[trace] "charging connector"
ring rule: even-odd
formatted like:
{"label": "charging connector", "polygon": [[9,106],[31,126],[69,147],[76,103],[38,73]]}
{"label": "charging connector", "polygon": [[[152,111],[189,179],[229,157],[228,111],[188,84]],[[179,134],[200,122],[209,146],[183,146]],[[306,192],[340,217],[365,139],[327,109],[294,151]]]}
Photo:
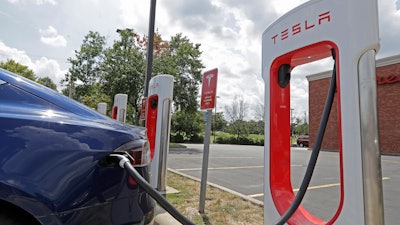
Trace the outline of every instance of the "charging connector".
{"label": "charging connector", "polygon": [[144,189],[153,199],[157,201],[162,208],[163,208],[182,224],[187,225],[196,225],[184,216],[175,208],[144,179],[136,170],[131,164],[132,163],[129,158],[129,154],[110,154],[109,156],[117,159],[118,160],[118,164],[119,166],[127,171],[137,183],[140,187]]}

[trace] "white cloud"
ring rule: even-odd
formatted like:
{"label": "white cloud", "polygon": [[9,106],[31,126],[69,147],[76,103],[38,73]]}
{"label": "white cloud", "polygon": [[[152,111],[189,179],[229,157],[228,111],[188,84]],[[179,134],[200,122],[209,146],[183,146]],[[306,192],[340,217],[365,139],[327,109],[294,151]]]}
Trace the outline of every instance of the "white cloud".
{"label": "white cloud", "polygon": [[395,54],[399,54],[398,42],[399,38],[398,35],[400,32],[400,11],[397,6],[400,1],[392,0],[378,0],[379,14],[379,29],[381,40],[381,48],[378,54],[382,57],[390,56]]}
{"label": "white cloud", "polygon": [[57,4],[57,1],[53,0],[9,0],[7,1],[13,4],[26,3],[32,2],[31,3],[38,5],[42,5],[46,4],[55,5]]}
{"label": "white cloud", "polygon": [[46,4],[47,4],[47,3],[52,5],[56,5],[58,3],[54,0],[36,0],[35,3],[39,5]]}
{"label": "white cloud", "polygon": [[57,85],[57,86],[60,91],[60,83],[64,76],[67,72],[67,70],[63,70],[61,69],[59,64],[56,60],[52,59],[49,59],[45,57],[43,57],[34,62],[33,70],[38,77],[47,77],[51,78],[53,82]]}
{"label": "white cloud", "polygon": [[[148,23],[150,8],[150,1],[140,1],[124,0],[120,0],[120,20],[121,18],[123,28],[127,27],[136,29],[135,30],[135,31],[141,34],[147,34],[148,30]],[[158,11],[157,14],[159,13]]]}
{"label": "white cloud", "polygon": [[32,65],[32,62],[30,58],[26,53],[25,51],[22,51],[15,48],[13,48],[6,46],[6,44],[1,41],[0,42],[0,61],[6,62],[8,59],[12,59],[20,63],[29,67],[29,65]]}
{"label": "white cloud", "polygon": [[42,35],[40,39],[41,42],[47,45],[49,45],[55,47],[66,47],[67,43],[66,39],[61,35],[59,35],[57,31],[54,27],[50,26],[46,29],[39,29],[40,34]]}
{"label": "white cloud", "polygon": [[53,59],[49,59],[45,57],[41,57],[39,60],[33,61],[29,55],[25,52],[17,49],[8,47],[0,40],[0,61],[4,62],[10,59],[12,59],[21,64],[26,66],[34,72],[36,76],[41,77],[47,77],[51,78],[53,82],[57,85],[59,91],[60,89],[60,82],[64,77],[68,70],[62,70],[58,62]]}

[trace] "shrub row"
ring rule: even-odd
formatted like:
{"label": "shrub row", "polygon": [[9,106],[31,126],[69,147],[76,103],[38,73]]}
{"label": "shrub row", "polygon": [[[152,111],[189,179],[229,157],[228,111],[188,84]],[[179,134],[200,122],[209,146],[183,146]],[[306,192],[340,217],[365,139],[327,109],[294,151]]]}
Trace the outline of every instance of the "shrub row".
{"label": "shrub row", "polygon": [[[254,145],[263,146],[264,144],[264,139],[257,139],[245,137],[240,137],[238,140],[236,137],[230,136],[218,136],[216,139],[216,143],[221,144],[229,144],[250,145]],[[170,142],[175,143],[203,143],[204,141],[204,137],[200,135],[195,135],[189,138],[186,138],[179,134],[171,134],[170,138]]]}
{"label": "shrub row", "polygon": [[242,137],[238,138],[230,136],[231,137],[217,137],[216,142],[216,143],[223,144],[230,144],[249,145],[254,145],[263,146],[264,144],[264,139],[251,139],[246,137]]}
{"label": "shrub row", "polygon": [[175,143],[203,143],[204,137],[197,134],[192,136],[193,137],[188,138],[181,136],[183,135],[177,134],[171,134],[170,138],[170,142]]}

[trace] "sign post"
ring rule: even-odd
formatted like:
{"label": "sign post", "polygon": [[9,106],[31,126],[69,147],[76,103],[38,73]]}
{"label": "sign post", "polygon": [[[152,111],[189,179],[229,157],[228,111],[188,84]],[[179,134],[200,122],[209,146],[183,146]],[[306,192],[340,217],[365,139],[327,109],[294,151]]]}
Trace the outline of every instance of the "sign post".
{"label": "sign post", "polygon": [[205,200],[207,180],[209,153],[210,138],[212,118],[212,110],[215,106],[216,90],[217,84],[218,68],[208,71],[203,74],[202,89],[201,101],[201,105],[200,110],[207,110],[206,112],[204,145],[203,156],[202,170],[201,183],[200,195],[199,210],[200,213],[204,213],[205,204]]}

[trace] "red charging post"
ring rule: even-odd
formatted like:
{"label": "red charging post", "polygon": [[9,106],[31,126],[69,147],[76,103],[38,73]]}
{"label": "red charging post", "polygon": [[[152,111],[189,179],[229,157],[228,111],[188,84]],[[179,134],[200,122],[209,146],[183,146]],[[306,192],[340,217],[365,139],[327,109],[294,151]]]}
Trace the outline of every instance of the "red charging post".
{"label": "red charging post", "polygon": [[[338,0],[332,1],[312,0],[294,9],[281,17],[266,29],[262,38],[262,74],[265,84],[265,156],[264,205],[264,224],[271,224],[282,216],[293,202],[295,196],[291,182],[290,165],[290,88],[288,76],[284,74],[297,66],[322,59],[331,56],[331,50],[336,51],[336,68],[339,140],[340,168],[340,187],[341,193],[339,206],[331,219],[327,221],[322,220],[310,213],[301,205],[288,221],[289,225],[318,224],[335,224],[339,225],[358,224],[366,224],[370,225],[383,224],[383,205],[377,121],[376,98],[375,56],[379,48],[377,0]],[[278,77],[282,68],[284,79]]]}
{"label": "red charging post", "polygon": [[147,104],[146,122],[147,134],[150,146],[152,163],[151,161],[151,183],[158,191],[165,192],[166,190],[166,169],[167,157],[169,149],[169,141],[171,116],[171,107],[173,95],[173,86],[174,78],[170,75],[157,75],[150,80],[149,85]]}
{"label": "red charging post", "polygon": [[127,101],[128,97],[127,94],[116,94],[114,97],[114,104],[112,110],[112,118],[121,122],[125,123],[126,119]]}
{"label": "red charging post", "polygon": [[154,94],[148,97],[147,112],[146,126],[147,130],[147,136],[149,141],[150,147],[150,152],[151,160],[154,158],[156,141],[157,126],[158,106],[158,94]]}

